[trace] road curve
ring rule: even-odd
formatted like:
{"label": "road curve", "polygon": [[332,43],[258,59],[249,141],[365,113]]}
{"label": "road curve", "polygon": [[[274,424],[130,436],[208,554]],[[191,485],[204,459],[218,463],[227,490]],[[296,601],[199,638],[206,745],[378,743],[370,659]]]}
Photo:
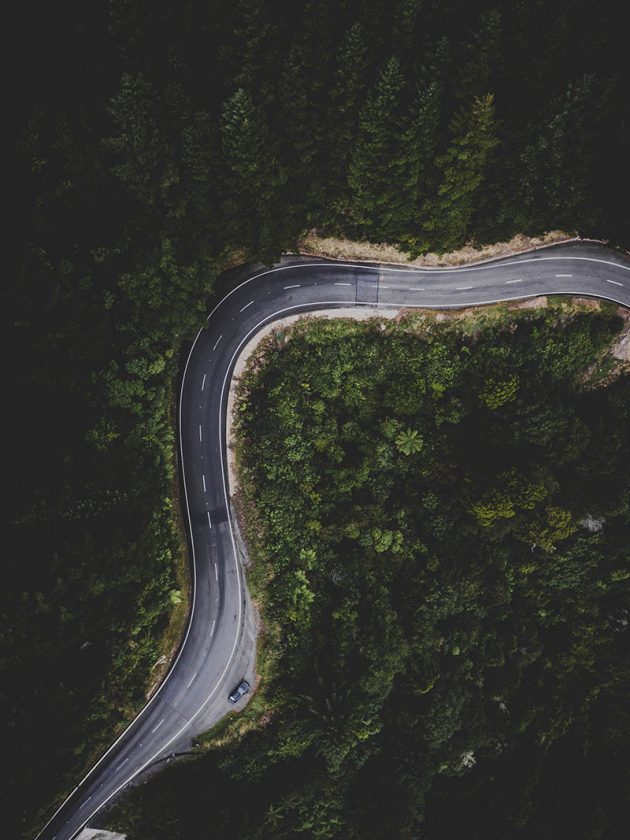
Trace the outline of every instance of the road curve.
{"label": "road curve", "polygon": [[37,836],[37,840],[71,840],[123,788],[156,765],[189,748],[193,737],[208,728],[233,708],[226,699],[230,690],[243,676],[254,677],[255,635],[241,563],[240,543],[229,501],[225,433],[226,406],[230,380],[238,354],[258,330],[285,315],[339,307],[393,307],[446,308],[472,306],[549,294],[592,296],[630,306],[630,260],[601,245],[578,242],[544,248],[506,259],[453,269],[419,269],[402,266],[352,263],[289,257],[270,269],[239,273],[194,340],[184,368],[179,405],[180,444],[186,512],[190,533],[192,568],[191,612],[183,643],[168,675],[143,710],[77,786]]}

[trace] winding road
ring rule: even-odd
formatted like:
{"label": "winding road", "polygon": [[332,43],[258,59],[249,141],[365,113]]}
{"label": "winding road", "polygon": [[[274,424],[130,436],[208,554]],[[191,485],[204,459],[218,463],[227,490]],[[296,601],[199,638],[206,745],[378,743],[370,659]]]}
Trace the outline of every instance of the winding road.
{"label": "winding road", "polygon": [[453,308],[552,294],[595,296],[630,307],[630,260],[603,246],[581,241],[544,248],[510,258],[454,269],[423,269],[289,257],[272,268],[233,275],[232,287],[217,304],[192,345],[183,374],[179,408],[181,460],[192,555],[192,607],[185,637],[169,674],[141,712],[69,796],[37,836],[38,840],[71,840],[123,788],[155,766],[190,748],[192,740],[234,708],[227,700],[228,692],[245,676],[253,685],[256,635],[242,567],[244,554],[230,502],[225,434],[227,398],[234,365],[242,349],[263,326],[288,315],[341,307],[402,308]]}

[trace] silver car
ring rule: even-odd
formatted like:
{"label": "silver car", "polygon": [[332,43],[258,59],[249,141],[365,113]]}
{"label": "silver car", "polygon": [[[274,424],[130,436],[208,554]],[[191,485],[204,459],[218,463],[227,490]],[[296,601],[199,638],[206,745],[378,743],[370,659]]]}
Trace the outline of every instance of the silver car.
{"label": "silver car", "polygon": [[236,703],[242,697],[249,692],[250,688],[249,683],[244,679],[231,693],[228,698],[231,703]]}

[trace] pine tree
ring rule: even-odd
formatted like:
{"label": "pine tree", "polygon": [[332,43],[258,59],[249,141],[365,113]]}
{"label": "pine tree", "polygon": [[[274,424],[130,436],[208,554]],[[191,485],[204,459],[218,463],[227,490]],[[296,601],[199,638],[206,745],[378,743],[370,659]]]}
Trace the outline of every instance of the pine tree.
{"label": "pine tree", "polygon": [[332,118],[329,128],[328,147],[329,145],[327,189],[330,204],[336,214],[343,215],[349,203],[349,190],[347,182],[348,169],[358,128],[360,104],[365,94],[368,59],[368,47],[364,28],[356,21],[346,34],[338,50],[335,78],[331,91],[329,113]]}
{"label": "pine tree", "polygon": [[481,14],[478,26],[466,46],[464,59],[457,74],[454,87],[456,96],[459,101],[469,101],[474,97],[481,97],[490,87],[492,73],[500,54],[500,44],[502,25],[501,13],[499,9],[489,9]]}
{"label": "pine tree", "polygon": [[295,202],[309,207],[323,205],[322,180],[317,174],[327,141],[326,125],[330,102],[325,88],[330,46],[327,30],[326,2],[315,0],[305,4],[301,10],[300,25],[288,48],[282,62],[276,92],[277,104],[277,123],[283,137],[282,157],[289,169],[294,184]]}
{"label": "pine tree", "polygon": [[230,37],[219,49],[219,59],[225,70],[225,78],[230,79],[235,86],[256,91],[263,103],[271,94],[270,88],[263,83],[268,74],[264,71],[273,60],[277,44],[276,31],[269,19],[269,4],[262,0],[235,0],[230,13],[230,26],[228,30]]}
{"label": "pine tree", "polygon": [[413,45],[419,16],[423,4],[423,0],[398,0],[393,19],[392,26],[392,36],[400,52],[406,55]]}
{"label": "pine tree", "polygon": [[167,164],[173,156],[165,135],[162,102],[153,84],[141,74],[134,75],[124,74],[121,79],[120,90],[110,101],[108,109],[117,131],[116,135],[104,138],[103,145],[112,155],[112,171],[129,190],[148,207],[158,202],[161,181]]}
{"label": "pine tree", "polygon": [[474,208],[474,196],[483,181],[490,153],[497,144],[493,96],[489,94],[484,97],[475,99],[470,110],[458,113],[451,123],[451,142],[445,153],[436,159],[436,164],[440,177],[440,183],[435,201],[424,201],[422,234],[417,244],[419,252],[431,249],[448,250],[461,246],[465,242]]}
{"label": "pine tree", "polygon": [[220,130],[223,162],[227,172],[223,187],[224,191],[223,209],[228,240],[232,245],[245,247],[250,254],[266,260],[274,259],[285,244],[286,228],[289,222],[289,215],[282,199],[282,192],[287,176],[277,161],[276,144],[270,134],[264,116],[248,92],[239,88],[224,104]]}
{"label": "pine tree", "polygon": [[180,169],[181,189],[189,202],[188,215],[185,221],[186,229],[186,238],[191,241],[191,252],[201,257],[212,252],[216,253],[221,247],[216,207],[219,199],[220,176],[219,165],[221,160],[219,128],[216,122],[206,112],[197,112],[190,116],[180,133],[178,144],[181,165]]}
{"label": "pine tree", "polygon": [[599,83],[591,73],[569,84],[563,96],[553,102],[549,114],[543,124],[530,128],[532,139],[522,153],[522,167],[519,193],[536,227],[565,227],[572,229],[593,224],[598,213],[590,200],[590,178],[593,165],[592,147],[599,116],[609,96],[608,86]]}
{"label": "pine tree", "polygon": [[360,115],[359,135],[354,149],[349,169],[348,183],[351,194],[351,218],[360,233],[375,240],[386,239],[389,232],[385,230],[384,219],[389,214],[388,205],[392,195],[392,159],[398,150],[402,125],[402,100],[405,82],[401,72],[399,60],[394,56],[389,61],[381,73],[376,85]]}
{"label": "pine tree", "polygon": [[384,226],[390,233],[390,237],[408,246],[413,251],[420,222],[420,209],[431,188],[434,176],[433,163],[439,139],[442,91],[434,82],[419,92],[412,108],[405,121],[398,150],[392,161],[392,195],[384,216]]}
{"label": "pine tree", "polygon": [[253,192],[264,189],[268,179],[268,175],[274,166],[274,159],[271,150],[268,127],[261,112],[255,105],[249,93],[240,87],[224,104],[221,125],[222,151],[226,166],[233,173]]}

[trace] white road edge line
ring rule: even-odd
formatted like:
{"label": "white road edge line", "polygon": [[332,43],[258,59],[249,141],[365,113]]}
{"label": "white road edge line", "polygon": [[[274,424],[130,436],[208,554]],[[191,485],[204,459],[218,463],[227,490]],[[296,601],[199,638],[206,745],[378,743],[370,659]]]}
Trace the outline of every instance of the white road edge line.
{"label": "white road edge line", "polygon": [[[82,784],[90,777],[135,724],[156,699],[167,683],[181,657],[190,633],[195,608],[196,586],[196,567],[194,541],[191,540],[191,558],[192,564],[191,587],[191,608],[185,633],[181,646],[166,675],[154,693],[147,701],[145,705],[131,721],[64,800],[38,833],[34,839],[37,840],[77,791]],[[183,387],[194,348],[202,333],[204,328],[200,327],[191,347],[185,364],[180,391],[178,408],[180,453],[182,462],[182,474],[187,515],[190,531],[192,535],[192,521],[190,513],[185,476],[185,466],[183,456],[182,424],[181,419],[183,392]],[[107,798],[104,803],[91,814],[80,827],[75,834],[84,827],[91,817],[125,786],[129,780],[126,780],[116,791]]]}

